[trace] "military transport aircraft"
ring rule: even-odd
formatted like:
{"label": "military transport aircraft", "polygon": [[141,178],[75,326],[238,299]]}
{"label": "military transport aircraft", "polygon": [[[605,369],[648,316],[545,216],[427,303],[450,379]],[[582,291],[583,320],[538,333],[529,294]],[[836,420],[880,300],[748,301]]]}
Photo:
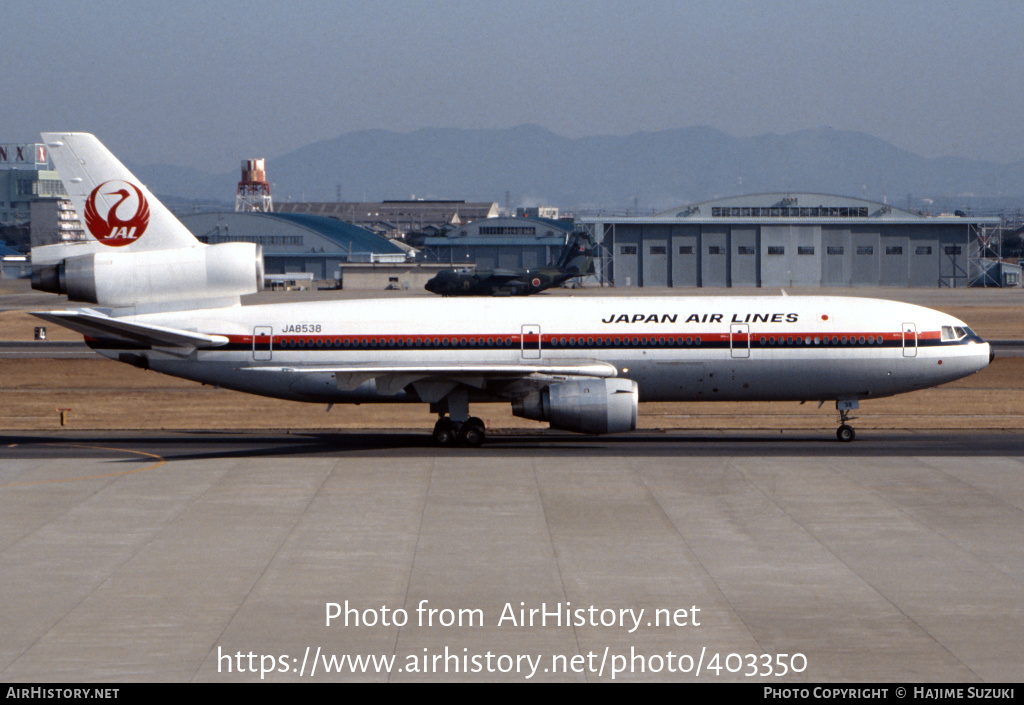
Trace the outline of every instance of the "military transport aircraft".
{"label": "military transport aircraft", "polygon": [[442,270],[425,284],[426,290],[445,296],[504,296],[533,294],[562,284],[570,279],[594,273],[593,256],[593,245],[586,233],[574,232],[554,264],[534,270],[488,270],[454,269]]}
{"label": "military transport aircraft", "polygon": [[43,139],[90,237],[88,242],[37,247],[33,251],[33,286],[92,306],[34,314],[82,333],[90,347],[109,358],[167,374],[260,395],[317,403],[413,402],[427,404],[439,416],[432,435],[439,444],[479,445],[484,439],[484,424],[468,412],[472,402],[508,400],[517,416],[549,422],[555,428],[595,434],[631,431],[637,424],[638,401],[749,400],[835,401],[841,423],[836,436],[847,442],[855,437],[847,417],[860,401],[938,385],[979,371],[991,361],[991,348],[958,319],[927,308],[890,301],[836,297],[553,297],[541,306],[524,298],[403,298],[241,305],[240,296],[260,290],[264,277],[261,248],[251,243],[201,244],[94,136],[80,133],[44,133]]}

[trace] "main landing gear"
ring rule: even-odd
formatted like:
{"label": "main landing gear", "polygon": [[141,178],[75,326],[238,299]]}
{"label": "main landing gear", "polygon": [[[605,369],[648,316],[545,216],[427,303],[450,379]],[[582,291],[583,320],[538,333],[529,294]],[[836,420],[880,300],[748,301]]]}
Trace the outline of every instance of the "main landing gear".
{"label": "main landing gear", "polygon": [[839,413],[841,426],[837,429],[837,437],[840,442],[850,442],[854,440],[856,436],[855,430],[846,422],[853,419],[849,416],[850,412],[859,408],[859,402],[856,400],[836,400],[836,407]]}
{"label": "main landing gear", "polygon": [[460,423],[443,414],[439,414],[439,418],[435,425],[433,432],[433,438],[439,446],[463,445],[469,447],[479,447],[485,439],[486,433],[484,421],[476,417],[470,417]]}
{"label": "main landing gear", "polygon": [[484,422],[479,418],[469,416],[468,392],[465,387],[460,386],[453,389],[439,401],[431,404],[431,410],[439,415],[432,434],[435,441],[439,446],[448,446],[461,445],[469,447],[478,447],[484,442],[486,434]]}

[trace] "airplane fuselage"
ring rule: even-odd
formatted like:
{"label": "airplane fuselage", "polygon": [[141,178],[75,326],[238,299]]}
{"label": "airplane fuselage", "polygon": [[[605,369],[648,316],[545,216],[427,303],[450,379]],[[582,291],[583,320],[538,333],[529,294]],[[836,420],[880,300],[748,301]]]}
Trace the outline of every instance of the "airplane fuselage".
{"label": "airplane fuselage", "polygon": [[[550,297],[541,301],[517,299],[373,299],[247,306],[139,315],[124,320],[227,337],[227,345],[187,352],[133,345],[111,339],[91,339],[91,344],[102,354],[173,375],[265,396],[316,402],[410,402],[423,400],[411,386],[381,384],[378,377],[344,383],[339,375],[323,368],[377,364],[459,366],[607,363],[622,377],[637,381],[640,401],[834,400],[882,397],[941,384],[974,373],[989,364],[991,348],[951,315],[909,304],[857,297]],[[517,385],[494,377],[472,386],[471,400],[506,400],[517,394]]]}
{"label": "airplane fuselage", "polygon": [[446,296],[522,296],[535,294],[560,285],[571,278],[582,276],[581,274],[565,272],[556,268],[550,267],[533,271],[525,270],[515,277],[496,276],[489,272],[466,272],[448,271],[440,273],[426,283],[425,288],[430,292]]}

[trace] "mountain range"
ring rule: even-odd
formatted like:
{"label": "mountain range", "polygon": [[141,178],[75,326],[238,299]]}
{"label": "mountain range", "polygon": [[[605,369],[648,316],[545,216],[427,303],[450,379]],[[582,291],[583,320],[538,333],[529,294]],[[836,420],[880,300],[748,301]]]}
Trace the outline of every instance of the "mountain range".
{"label": "mountain range", "polygon": [[[865,133],[820,128],[739,139],[707,126],[626,135],[565,138],[533,124],[504,129],[427,128],[405,133],[377,130],[358,131],[309,145],[266,161],[274,201],[336,201],[371,201],[415,198],[505,202],[507,193],[511,205],[555,205],[567,210],[625,209],[652,212],[719,197],[764,192],[810,192],[854,196],[916,208],[923,203],[978,199],[1019,204],[1024,200],[1024,161],[1005,164],[951,157],[924,158]],[[213,174],[194,169],[162,165],[128,165],[157,194],[178,200],[232,202],[240,172]],[[240,160],[261,155],[238,155]]]}

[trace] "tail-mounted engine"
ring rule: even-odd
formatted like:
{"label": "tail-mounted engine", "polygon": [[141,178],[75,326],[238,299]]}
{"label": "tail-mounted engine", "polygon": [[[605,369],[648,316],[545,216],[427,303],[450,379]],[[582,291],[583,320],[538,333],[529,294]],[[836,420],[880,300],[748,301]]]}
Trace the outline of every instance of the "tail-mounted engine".
{"label": "tail-mounted engine", "polygon": [[262,290],[264,279],[262,247],[252,243],[237,242],[166,250],[127,251],[107,251],[69,257],[57,264],[37,267],[32,276],[32,288],[52,293],[65,294],[72,300],[114,307],[120,307],[182,301],[234,298]]}
{"label": "tail-mounted engine", "polygon": [[512,402],[513,414],[520,417],[550,422],[550,427],[583,433],[600,434],[630,431],[636,428],[638,408],[638,386],[633,380],[618,378],[577,380],[551,385]]}

